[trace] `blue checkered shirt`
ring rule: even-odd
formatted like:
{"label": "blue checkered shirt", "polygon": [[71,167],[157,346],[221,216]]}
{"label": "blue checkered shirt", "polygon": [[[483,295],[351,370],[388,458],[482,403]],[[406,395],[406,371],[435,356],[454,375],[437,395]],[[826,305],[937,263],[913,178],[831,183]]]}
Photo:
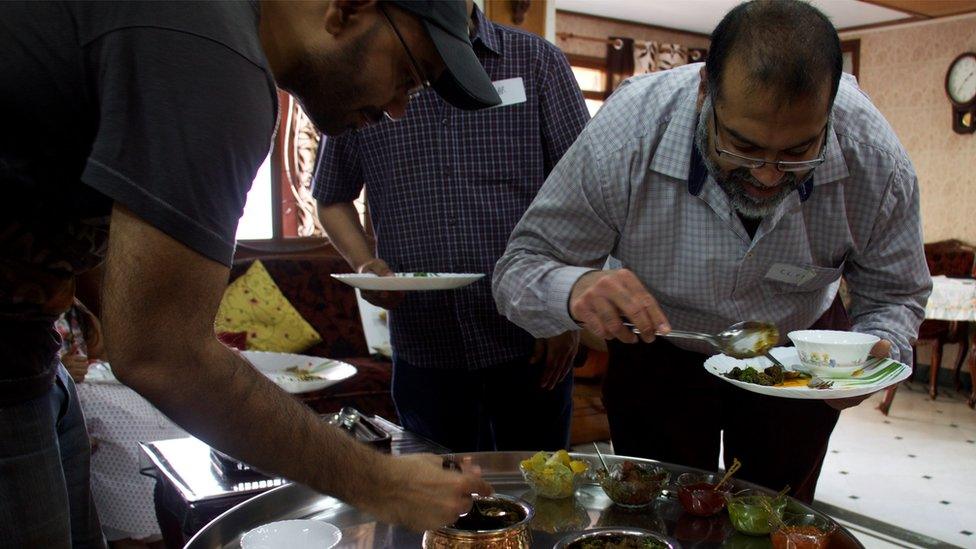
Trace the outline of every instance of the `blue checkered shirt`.
{"label": "blue checkered shirt", "polygon": [[459,272],[486,273],[486,277],[473,285],[452,291],[406,293],[406,299],[390,313],[391,341],[397,356],[417,367],[479,369],[528,359],[535,339],[499,314],[491,297],[490,276],[511,232],[557,162],[580,133],[588,118],[583,98],[565,57],[557,48],[533,34],[491,23],[476,9],[477,30],[472,40],[478,57],[493,81],[522,77],[527,99],[524,103],[468,113],[449,106],[430,89],[411,102],[403,119],[323,141],[312,194],[322,205],[356,200],[365,183],[379,256],[395,271]]}
{"label": "blue checkered shirt", "polygon": [[[912,164],[894,132],[851,77],[844,75],[834,102],[825,163],[814,170],[812,185],[800,187],[763,219],[752,239],[719,185],[692,161],[701,63],[632,78],[613,95],[558,164],[513,233],[511,242],[494,273],[495,296],[501,312],[540,338],[576,327],[566,307],[571,289],[582,273],[601,268],[609,255],[634,272],[658,300],[674,329],[715,333],[742,319],[774,321],[782,335],[811,326],[833,302],[843,275],[851,290],[853,329],[891,340],[893,357],[911,363],[911,350],[932,285],[923,252],[918,183]],[[712,349],[693,343],[675,342],[686,349],[712,353]],[[782,272],[803,273],[799,279],[783,281]]]}

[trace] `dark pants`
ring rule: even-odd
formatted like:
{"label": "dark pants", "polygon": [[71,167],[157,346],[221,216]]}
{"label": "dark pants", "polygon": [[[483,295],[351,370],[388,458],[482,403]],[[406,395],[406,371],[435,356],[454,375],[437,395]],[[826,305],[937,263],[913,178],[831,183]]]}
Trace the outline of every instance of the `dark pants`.
{"label": "dark pants", "polygon": [[86,427],[73,382],[63,366],[59,366],[55,384],[46,394],[32,400],[6,407],[0,407],[0,548],[67,548],[102,548],[105,544],[90,491],[90,446]]}
{"label": "dark pants", "polygon": [[[789,484],[793,496],[808,503],[812,501],[831,433],[840,414],[821,400],[796,400],[761,395],[740,389],[709,374],[702,366],[708,356],[679,349],[663,338],[658,338],[652,343],[627,345],[614,340],[609,346],[609,362],[603,392],[614,448],[616,454],[647,458],[709,470],[716,469],[721,440],[724,444],[724,461],[727,468],[735,457],[743,463],[737,477],[778,491]],[[850,329],[850,324],[839,298],[812,329]]]}
{"label": "dark pants", "polygon": [[506,450],[549,451],[566,448],[569,442],[573,384],[572,371],[550,392],[539,387],[544,364],[533,365],[523,362],[474,371],[437,369],[417,367],[394,355],[393,397],[403,427],[457,452]]}

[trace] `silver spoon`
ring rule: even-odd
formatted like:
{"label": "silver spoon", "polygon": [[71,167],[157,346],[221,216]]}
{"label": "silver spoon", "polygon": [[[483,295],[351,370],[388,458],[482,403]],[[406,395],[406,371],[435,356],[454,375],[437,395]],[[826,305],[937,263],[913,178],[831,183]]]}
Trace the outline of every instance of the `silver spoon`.
{"label": "silver spoon", "polygon": [[605,474],[608,476],[610,475],[609,469],[602,454],[597,443],[593,442],[594,448],[600,461],[603,466]]}
{"label": "silver spoon", "polygon": [[[734,324],[718,334],[713,335],[704,333],[673,330],[665,334],[657,332],[656,335],[669,338],[693,339],[707,342],[725,355],[735,358],[751,358],[764,355],[779,341],[779,332],[775,325],[770,323],[754,321],[747,321]],[[632,323],[625,322],[624,325],[630,328],[636,335],[641,333]]]}
{"label": "silver spoon", "polygon": [[775,365],[778,366],[785,371],[789,370],[784,364],[777,359],[768,351],[766,351],[763,356],[765,356],[771,362]]}

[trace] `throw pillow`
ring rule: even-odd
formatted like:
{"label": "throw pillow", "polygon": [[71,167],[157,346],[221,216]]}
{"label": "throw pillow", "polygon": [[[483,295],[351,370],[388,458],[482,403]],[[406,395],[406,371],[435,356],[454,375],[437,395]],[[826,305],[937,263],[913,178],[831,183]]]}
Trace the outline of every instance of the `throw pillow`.
{"label": "throw pillow", "polygon": [[215,325],[216,332],[247,332],[247,348],[253,350],[298,353],[321,341],[321,337],[309,323],[305,321],[282,293],[260,261],[256,260],[244,274],[230,284],[225,292],[218,310]]}

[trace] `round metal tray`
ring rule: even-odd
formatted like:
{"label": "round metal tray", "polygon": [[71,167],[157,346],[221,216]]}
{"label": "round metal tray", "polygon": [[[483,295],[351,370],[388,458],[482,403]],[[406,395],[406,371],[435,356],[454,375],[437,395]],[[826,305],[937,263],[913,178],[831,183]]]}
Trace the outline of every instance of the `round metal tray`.
{"label": "round metal tray", "polygon": [[[711,518],[697,518],[685,513],[674,494],[666,493],[650,506],[637,510],[630,510],[613,504],[597,484],[583,484],[573,497],[562,500],[549,500],[536,497],[522,479],[518,466],[520,461],[531,456],[532,452],[489,452],[454,455],[459,458],[470,456],[473,462],[481,466],[484,478],[491,483],[497,492],[522,498],[534,507],[535,515],[532,524],[532,546],[548,549],[569,533],[600,527],[635,527],[665,534],[679,541],[683,547],[722,547],[771,548],[769,538],[748,536],[734,532],[725,511]],[[380,522],[334,498],[322,495],[302,485],[289,484],[255,497],[225,512],[194,536],[187,545],[188,549],[238,548],[241,535],[251,529],[266,523],[280,520],[306,518],[326,521],[340,528],[343,536],[338,548],[378,548],[421,547],[422,534]],[[863,547],[848,530],[839,525],[830,542],[830,548]],[[827,516],[791,498],[788,511],[814,513],[830,520]],[[659,464],[670,470],[673,480],[679,473],[697,470],[669,464]],[[608,464],[627,460],[655,463],[648,460],[605,455]],[[600,463],[595,455],[571,454],[588,460],[593,467]],[[733,481],[735,490],[759,487],[740,481]]]}

